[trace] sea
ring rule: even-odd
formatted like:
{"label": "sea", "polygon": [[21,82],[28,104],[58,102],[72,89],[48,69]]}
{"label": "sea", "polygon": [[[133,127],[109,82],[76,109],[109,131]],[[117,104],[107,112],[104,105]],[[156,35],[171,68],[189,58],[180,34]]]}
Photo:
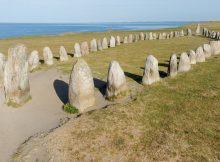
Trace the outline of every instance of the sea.
{"label": "sea", "polygon": [[166,28],[172,28],[181,26],[193,23],[191,22],[180,22],[176,21],[174,22],[132,22],[110,23],[0,23],[0,39],[1,39],[26,36],[47,35],[54,35],[73,32],[75,33],[84,32],[101,32],[113,30],[150,30]]}

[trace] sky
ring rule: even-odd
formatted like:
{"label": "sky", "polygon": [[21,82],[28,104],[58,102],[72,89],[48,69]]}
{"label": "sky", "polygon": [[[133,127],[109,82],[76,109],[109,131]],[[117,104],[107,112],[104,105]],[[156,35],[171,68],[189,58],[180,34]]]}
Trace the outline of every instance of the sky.
{"label": "sky", "polygon": [[126,22],[149,21],[199,21],[216,20],[220,20],[220,0],[0,0],[0,22],[41,23],[60,23],[101,22]]}

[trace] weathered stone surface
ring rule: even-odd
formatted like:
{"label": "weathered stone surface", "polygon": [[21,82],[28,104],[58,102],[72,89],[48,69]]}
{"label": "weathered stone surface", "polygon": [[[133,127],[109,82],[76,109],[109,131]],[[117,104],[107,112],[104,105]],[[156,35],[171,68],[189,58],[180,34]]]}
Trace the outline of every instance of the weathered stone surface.
{"label": "weathered stone surface", "polygon": [[116,45],[118,45],[116,46],[121,45],[121,40],[120,36],[117,36],[116,39]]}
{"label": "weathered stone surface", "polygon": [[111,36],[110,41],[110,48],[114,48],[116,46],[116,42],[115,37]]}
{"label": "weathered stone surface", "polygon": [[187,34],[188,36],[192,36],[192,31],[189,27],[187,30]]}
{"label": "weathered stone surface", "polygon": [[4,71],[6,58],[5,57],[1,52],[0,54],[0,87],[3,83],[4,77]]}
{"label": "weathered stone surface", "polygon": [[69,87],[69,103],[77,108],[78,108],[81,113],[84,112],[90,107],[95,105],[95,96],[94,83],[91,70],[87,63],[82,59],[80,58],[74,63],[70,78]]}
{"label": "weathered stone surface", "polygon": [[172,30],[170,33],[170,38],[173,38],[174,36],[174,32]]}
{"label": "weathered stone surface", "polygon": [[177,75],[178,67],[177,62],[177,58],[176,54],[173,54],[170,58],[170,60],[168,70],[168,76],[173,77],[175,77]]}
{"label": "weathered stone surface", "polygon": [[149,34],[149,40],[153,40],[154,38],[153,37],[153,33],[151,31]]}
{"label": "weathered stone surface", "polygon": [[186,72],[190,70],[191,68],[190,60],[187,54],[188,53],[183,52],[185,53],[182,53],[180,59],[178,68],[178,72]]}
{"label": "weathered stone surface", "polygon": [[106,37],[104,39],[103,37],[102,45],[103,49],[108,49],[108,41]]}
{"label": "weathered stone surface", "polygon": [[136,34],[134,36],[134,42],[138,42],[139,40],[139,36],[140,35]]}
{"label": "weathered stone surface", "polygon": [[99,51],[102,51],[103,49],[101,40],[98,40],[97,45]]}
{"label": "weathered stone surface", "polygon": [[92,39],[94,40],[91,40],[90,45],[90,51],[93,52],[97,52],[98,50],[97,46],[97,42],[96,39]]}
{"label": "weathered stone surface", "polygon": [[159,33],[159,38],[157,39],[162,40],[163,38],[163,37],[162,33]]}
{"label": "weathered stone surface", "polygon": [[133,36],[133,34],[129,34],[128,41],[128,43],[132,43],[134,39]]}
{"label": "weathered stone surface", "polygon": [[145,40],[149,40],[149,33],[145,33]]}
{"label": "weathered stone surface", "polygon": [[205,62],[205,57],[204,52],[202,47],[199,47],[196,51],[196,61],[199,62]]}
{"label": "weathered stone surface", "polygon": [[89,53],[89,47],[88,42],[85,41],[81,43],[81,52],[82,56],[90,54]]}
{"label": "weathered stone surface", "polygon": [[200,24],[198,24],[196,30],[196,35],[200,35],[201,33],[200,34],[201,30],[200,32],[201,28],[200,30]]}
{"label": "weathered stone surface", "polygon": [[204,44],[203,47],[205,58],[207,58],[211,57],[212,54],[211,51],[212,53],[211,48],[210,44]]}
{"label": "weathered stone surface", "polygon": [[143,40],[141,41],[145,40],[145,36],[143,32],[141,32],[140,35],[140,40]]}
{"label": "weathered stone surface", "polygon": [[125,36],[123,42],[123,44],[127,44],[128,42],[128,38],[129,37]]}
{"label": "weathered stone surface", "polygon": [[158,61],[153,55],[149,55],[146,60],[145,67],[144,75],[142,79],[143,86],[144,85],[150,85],[154,83],[155,82],[160,81],[160,78],[158,65]]}
{"label": "weathered stone surface", "polygon": [[81,48],[79,43],[75,43],[74,48],[74,57],[81,57],[82,56],[81,52]]}
{"label": "weathered stone surface", "polygon": [[190,63],[192,64],[196,64],[196,55],[195,51],[191,50],[190,51],[189,57],[190,59]]}
{"label": "weathered stone surface", "polygon": [[109,99],[114,98],[120,95],[121,94],[125,93],[127,91],[127,87],[126,80],[124,72],[117,61],[112,61],[109,66],[107,82],[106,97]]}
{"label": "weathered stone surface", "polygon": [[32,71],[37,68],[40,64],[39,58],[39,54],[38,51],[34,50],[35,51],[32,51],[28,59],[29,67],[30,71]]}
{"label": "weathered stone surface", "polygon": [[184,30],[181,30],[180,35],[180,36],[184,36]]}
{"label": "weathered stone surface", "polygon": [[53,65],[53,54],[50,48],[49,47],[45,47],[43,50],[44,63],[48,65]]}
{"label": "weathered stone surface", "polygon": [[157,33],[153,33],[153,38],[155,41],[158,37]]}
{"label": "weathered stone surface", "polygon": [[220,41],[211,41],[210,43],[212,55],[215,55],[220,54]]}
{"label": "weathered stone surface", "polygon": [[63,45],[62,47],[61,45],[59,53],[60,55],[60,61],[63,62],[68,61],[68,55],[66,50]]}
{"label": "weathered stone surface", "polygon": [[4,74],[4,86],[6,103],[11,104],[11,103],[20,105],[21,104],[25,103],[26,101],[30,99],[30,89],[28,73],[29,71],[28,63],[27,48],[23,45],[21,43],[10,48],[8,52],[8,59],[5,65]]}

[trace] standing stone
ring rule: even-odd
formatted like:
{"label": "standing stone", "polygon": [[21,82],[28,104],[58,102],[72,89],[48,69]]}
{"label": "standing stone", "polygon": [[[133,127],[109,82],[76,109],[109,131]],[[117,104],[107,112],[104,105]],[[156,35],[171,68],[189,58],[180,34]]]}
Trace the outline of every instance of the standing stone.
{"label": "standing stone", "polygon": [[81,48],[79,43],[75,43],[74,48],[74,57],[81,57],[82,56],[81,52]]}
{"label": "standing stone", "polygon": [[110,48],[114,48],[116,46],[116,42],[115,37],[111,36],[110,41]]}
{"label": "standing stone", "polygon": [[73,106],[74,106],[78,109],[80,113],[84,112],[90,107],[95,105],[95,94],[94,83],[91,70],[87,63],[82,59],[80,58],[74,63],[70,78],[69,87],[69,103]]}
{"label": "standing stone", "polygon": [[134,38],[133,39],[133,34],[129,34],[128,41],[128,43],[132,43]]}
{"label": "standing stone", "polygon": [[170,39],[170,34],[167,34],[166,39]]}
{"label": "standing stone", "polygon": [[53,65],[53,54],[50,48],[49,47],[45,47],[43,50],[44,63],[48,65]]}
{"label": "standing stone", "polygon": [[0,54],[0,87],[3,83],[4,77],[4,71],[6,58],[5,57],[1,52]]}
{"label": "standing stone", "polygon": [[101,51],[103,50],[102,44],[101,40],[98,40],[97,45],[98,50]]}
{"label": "standing stone", "polygon": [[81,47],[81,52],[82,56],[90,54],[89,53],[89,47],[88,42],[84,41],[86,42],[82,42]]}
{"label": "standing stone", "polygon": [[162,33],[159,33],[159,40],[162,40],[163,38],[163,37]]}
{"label": "standing stone", "polygon": [[136,34],[134,36],[134,42],[138,42],[139,40],[139,36],[140,35]]}
{"label": "standing stone", "polygon": [[10,48],[8,52],[8,59],[5,65],[4,74],[4,86],[6,102],[8,104],[19,104],[17,105],[23,104],[29,100],[30,98],[30,89],[28,73],[29,69],[28,68],[28,63],[27,48],[23,45],[21,43]]}
{"label": "standing stone", "polygon": [[183,52],[185,53],[182,53],[180,59],[178,68],[178,72],[186,72],[190,70],[191,68],[190,60],[187,54],[188,53]]}
{"label": "standing stone", "polygon": [[175,77],[177,74],[178,69],[177,64],[177,58],[176,54],[173,54],[170,58],[170,60],[168,70],[168,76],[173,77]]}
{"label": "standing stone", "polygon": [[149,33],[145,33],[145,40],[149,40]]}
{"label": "standing stone", "polygon": [[172,30],[170,33],[170,38],[173,38],[174,36],[174,32]]}
{"label": "standing stone", "polygon": [[68,55],[66,50],[63,45],[62,47],[61,45],[60,49],[59,54],[60,52],[60,60],[61,62],[65,62],[68,61]]}
{"label": "standing stone", "polygon": [[127,86],[124,72],[117,61],[112,61],[109,66],[107,82],[106,97],[109,99],[114,98],[120,95],[121,94],[125,93],[127,90]]}
{"label": "standing stone", "polygon": [[188,36],[192,36],[192,31],[189,27],[187,30],[187,34]]}
{"label": "standing stone", "polygon": [[143,86],[144,85],[150,85],[154,83],[155,82],[160,81],[160,78],[158,65],[158,61],[153,55],[149,55],[146,60],[145,67],[144,75],[142,79]]}
{"label": "standing stone", "polygon": [[151,31],[149,34],[149,40],[153,40],[154,38],[153,37],[153,33]]}
{"label": "standing stone", "polygon": [[120,36],[117,36],[116,39],[116,44],[117,46],[121,45],[121,40]]}
{"label": "standing stone", "polygon": [[28,60],[30,71],[32,71],[37,68],[40,64],[39,59],[39,55],[38,51],[34,50],[35,51],[32,51],[30,55]]}
{"label": "standing stone", "polygon": [[200,35],[201,34],[200,31],[200,24],[198,24],[196,30],[196,35]]}
{"label": "standing stone", "polygon": [[140,35],[140,39],[141,41],[145,40],[145,37],[143,32],[141,32]]}
{"label": "standing stone", "polygon": [[153,39],[156,40],[158,38],[157,33],[153,33]]}
{"label": "standing stone", "polygon": [[123,42],[123,44],[127,44],[128,42],[128,38],[129,37],[125,36]]}
{"label": "standing stone", "polygon": [[196,55],[195,51],[191,50],[190,51],[189,57],[190,59],[190,64],[196,64]]}
{"label": "standing stone", "polygon": [[103,49],[108,49],[108,41],[106,37],[104,39],[103,37],[102,45]]}
{"label": "standing stone", "polygon": [[181,30],[180,35],[181,36],[183,37],[184,35],[184,30]]}
{"label": "standing stone", "polygon": [[211,48],[210,44],[204,44],[203,47],[205,58],[207,58],[211,57],[212,53],[211,52]]}
{"label": "standing stone", "polygon": [[215,55],[220,54],[220,41],[212,41],[210,42],[211,50],[212,55]]}
{"label": "standing stone", "polygon": [[94,40],[91,40],[90,45],[90,51],[93,52],[97,52],[98,48],[97,50],[97,43],[96,39],[92,39]]}
{"label": "standing stone", "polygon": [[205,57],[204,52],[202,47],[199,47],[196,51],[196,61],[199,62],[205,62]]}

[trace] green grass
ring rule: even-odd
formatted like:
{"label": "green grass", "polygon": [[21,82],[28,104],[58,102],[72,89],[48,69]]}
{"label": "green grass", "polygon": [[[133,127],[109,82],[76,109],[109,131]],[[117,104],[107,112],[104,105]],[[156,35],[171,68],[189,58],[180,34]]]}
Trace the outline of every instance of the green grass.
{"label": "green grass", "polygon": [[69,103],[68,103],[64,105],[63,108],[64,111],[71,114],[75,114],[79,112],[79,110],[75,107],[73,106]]}

